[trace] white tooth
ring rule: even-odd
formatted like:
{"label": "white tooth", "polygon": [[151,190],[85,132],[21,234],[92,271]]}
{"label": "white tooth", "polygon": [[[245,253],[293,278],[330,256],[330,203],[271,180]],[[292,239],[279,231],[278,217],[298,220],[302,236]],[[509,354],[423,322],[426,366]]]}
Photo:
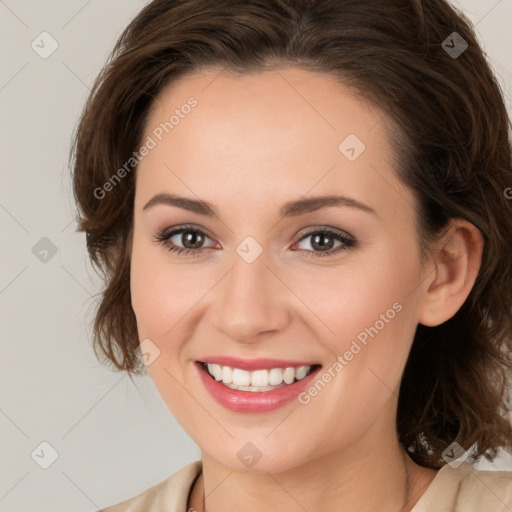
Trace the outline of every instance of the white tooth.
{"label": "white tooth", "polygon": [[251,372],[251,386],[267,386],[268,384],[268,371],[266,370],[259,370]]}
{"label": "white tooth", "polygon": [[283,379],[286,384],[290,384],[294,382],[295,376],[295,369],[292,367],[287,367],[283,373]]}
{"label": "white tooth", "polygon": [[207,363],[209,373],[218,381],[220,381],[222,377],[222,368],[217,364]]}
{"label": "white tooth", "polygon": [[260,386],[259,389],[261,391],[268,391],[273,389],[277,389],[276,388],[275,386],[270,386],[271,385],[267,386]]}
{"label": "white tooth", "polygon": [[298,380],[299,380],[303,379],[306,375],[309,368],[309,366],[301,366],[295,370],[295,375],[297,379]]}
{"label": "white tooth", "polygon": [[217,364],[213,364],[213,374],[216,380],[219,381],[222,379],[222,368],[221,366]]}
{"label": "white tooth", "polygon": [[279,368],[271,368],[269,372],[268,383],[273,386],[282,384],[283,379],[283,371]]}
{"label": "white tooth", "polygon": [[267,391],[283,384],[289,385],[304,378],[310,370],[311,366],[302,366],[297,368],[291,367],[283,368],[273,368],[269,370],[256,370],[252,372],[227,366],[222,366],[217,364],[207,363],[208,372],[218,381],[222,381],[224,384],[233,389],[242,389],[245,391]]}
{"label": "white tooth", "polygon": [[249,386],[251,382],[251,372],[244,370],[236,368],[234,368],[232,374],[232,383],[238,386]]}
{"label": "white tooth", "polygon": [[249,386],[245,386],[241,385],[236,387],[238,390],[247,391],[257,391],[260,389],[258,388],[253,387]]}
{"label": "white tooth", "polygon": [[233,378],[233,370],[228,366],[223,366],[222,369],[222,381],[226,384],[228,384],[232,382]]}
{"label": "white tooth", "polygon": [[276,389],[281,386],[237,386],[231,383],[229,384],[224,384],[229,388],[238,390],[254,392],[270,391],[271,390]]}

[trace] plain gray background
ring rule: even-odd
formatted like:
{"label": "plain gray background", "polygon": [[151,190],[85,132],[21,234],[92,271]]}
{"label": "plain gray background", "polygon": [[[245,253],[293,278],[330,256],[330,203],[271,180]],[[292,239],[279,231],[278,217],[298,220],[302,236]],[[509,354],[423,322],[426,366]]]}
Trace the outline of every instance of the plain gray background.
{"label": "plain gray background", "polygon": [[[123,28],[147,2],[139,0],[0,0],[0,29],[2,61],[0,72],[1,149],[0,222],[2,237],[0,275],[1,340],[2,344],[0,422],[1,435],[0,512],[84,511],[89,512],[136,495],[201,456],[199,450],[172,417],[148,377],[138,378],[135,387],[127,377],[100,366],[92,353],[88,328],[101,284],[87,259],[84,234],[75,233],[74,212],[67,161],[72,132],[91,86]],[[476,31],[505,92],[508,108],[512,113],[512,0],[465,0],[458,3],[476,26]],[[505,454],[492,465],[483,460],[477,468],[512,470],[512,456]],[[59,47],[45,59],[39,53],[51,50],[52,43]],[[53,449],[59,456],[46,470],[41,465],[50,463]],[[56,42],[40,34],[47,31]],[[38,53],[30,46],[39,42]]]}

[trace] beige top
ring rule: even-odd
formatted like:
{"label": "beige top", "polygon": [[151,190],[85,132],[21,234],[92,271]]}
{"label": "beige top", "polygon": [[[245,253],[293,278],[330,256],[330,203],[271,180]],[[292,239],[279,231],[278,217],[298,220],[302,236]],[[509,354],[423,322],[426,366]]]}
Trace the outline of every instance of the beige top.
{"label": "beige top", "polygon": [[[468,461],[464,463],[455,469],[448,465],[442,467],[411,512],[512,512],[512,471],[503,471],[481,470],[475,469]],[[187,512],[188,497],[194,482],[202,470],[202,461],[194,461],[173,474],[164,480],[132,498],[104,509],[99,512]]]}

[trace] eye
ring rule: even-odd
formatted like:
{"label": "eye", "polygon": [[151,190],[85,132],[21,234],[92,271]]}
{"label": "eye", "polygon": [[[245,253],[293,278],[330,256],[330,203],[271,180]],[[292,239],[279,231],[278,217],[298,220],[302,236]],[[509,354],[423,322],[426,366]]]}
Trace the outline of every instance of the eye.
{"label": "eye", "polygon": [[[184,255],[199,256],[207,249],[199,246],[209,237],[202,231],[191,227],[183,226],[173,230],[160,232],[156,235],[155,240],[160,243],[170,251],[179,254],[186,254]],[[179,247],[176,242],[182,243],[185,247]],[[176,237],[175,241],[171,240]]]}
{"label": "eye", "polygon": [[[304,249],[300,249],[299,252],[310,257],[325,257],[341,251],[347,250],[356,246],[356,242],[353,237],[345,233],[328,228],[322,228],[309,231],[301,236],[299,243],[311,237],[311,241],[309,245],[314,248],[318,248],[320,251]],[[340,246],[334,247],[336,241],[340,242]]]}
{"label": "eye", "polygon": [[[312,237],[310,245],[314,250],[304,249],[299,249],[299,252],[310,257],[321,257],[328,256],[355,247],[356,243],[355,239],[351,236],[343,232],[334,230],[330,228],[320,228],[301,234],[300,243],[308,238]],[[202,247],[205,241],[210,238],[204,231],[188,226],[181,226],[181,227],[168,231],[159,232],[154,238],[156,242],[160,243],[170,251],[179,254],[183,254],[189,256],[199,256],[209,247]],[[333,246],[336,241],[340,244],[336,247]],[[181,243],[185,247],[180,247],[177,243]]]}

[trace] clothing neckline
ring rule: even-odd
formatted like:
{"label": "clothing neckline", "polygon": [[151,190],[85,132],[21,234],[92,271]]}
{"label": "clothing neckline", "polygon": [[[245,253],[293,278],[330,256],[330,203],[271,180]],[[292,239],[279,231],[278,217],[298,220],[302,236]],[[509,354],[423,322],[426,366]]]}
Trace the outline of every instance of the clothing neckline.
{"label": "clothing neckline", "polygon": [[[435,496],[439,488],[443,486],[445,482],[445,476],[451,468],[452,472],[454,469],[449,466],[449,464],[446,464],[436,471],[437,473],[413,507],[409,512],[421,512],[429,503],[431,497]],[[192,480],[187,493],[185,506],[188,506],[192,493],[194,487],[197,481],[203,472],[203,466],[202,459],[195,461],[197,473]],[[471,466],[468,462],[464,461],[458,469],[464,472],[468,471]],[[462,474],[459,470],[458,475]]]}
{"label": "clothing neckline", "polygon": [[[448,464],[446,464],[437,471],[437,473],[413,507],[409,512],[422,512],[427,509],[432,498],[438,495],[443,486],[445,486],[447,482],[452,480],[452,478],[446,478],[445,475],[453,476],[448,471],[456,471]],[[472,467],[468,462],[464,461],[460,467],[457,467],[457,475],[460,479],[461,474],[467,472]]]}

